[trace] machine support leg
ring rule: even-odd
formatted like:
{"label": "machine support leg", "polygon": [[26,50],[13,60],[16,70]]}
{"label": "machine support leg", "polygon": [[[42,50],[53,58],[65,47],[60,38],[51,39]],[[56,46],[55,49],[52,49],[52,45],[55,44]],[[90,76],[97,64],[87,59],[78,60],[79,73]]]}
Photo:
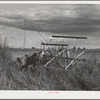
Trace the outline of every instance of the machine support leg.
{"label": "machine support leg", "polygon": [[68,67],[68,51],[66,47],[66,61]]}

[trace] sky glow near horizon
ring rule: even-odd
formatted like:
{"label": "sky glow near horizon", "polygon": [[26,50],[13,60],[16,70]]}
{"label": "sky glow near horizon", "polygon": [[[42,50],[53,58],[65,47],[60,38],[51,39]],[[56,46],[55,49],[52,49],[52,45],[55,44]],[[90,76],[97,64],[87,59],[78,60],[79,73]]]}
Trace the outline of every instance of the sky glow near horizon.
{"label": "sky glow near horizon", "polygon": [[[39,48],[42,41],[44,41],[42,37],[39,34],[39,33],[43,35],[46,39],[48,41],[52,35],[62,35],[81,36],[86,36],[89,38],[86,40],[79,40],[79,45],[80,47],[95,48],[100,48],[100,5],[98,4],[54,4],[48,4],[46,5],[40,4],[0,4],[0,34],[2,39],[4,40],[5,37],[7,37],[8,45],[12,47],[23,47],[23,42],[25,29],[24,24],[24,18],[27,22],[26,23],[26,42],[25,46],[26,48],[37,47]],[[76,45],[75,44],[75,40],[69,39],[59,39],[59,42],[64,43],[70,44],[72,46]]]}

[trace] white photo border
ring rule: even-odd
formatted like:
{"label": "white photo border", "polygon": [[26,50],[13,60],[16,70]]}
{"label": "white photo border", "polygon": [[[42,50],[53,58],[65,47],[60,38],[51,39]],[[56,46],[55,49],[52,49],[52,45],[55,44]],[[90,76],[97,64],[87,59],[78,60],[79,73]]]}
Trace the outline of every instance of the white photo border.
{"label": "white photo border", "polygon": [[[9,90],[10,91],[5,90],[1,90],[0,93],[0,99],[100,99],[100,92],[98,91],[35,91],[37,90],[26,91],[22,90],[24,91],[15,90],[17,91]],[[0,1],[0,4],[100,4],[100,1]]]}

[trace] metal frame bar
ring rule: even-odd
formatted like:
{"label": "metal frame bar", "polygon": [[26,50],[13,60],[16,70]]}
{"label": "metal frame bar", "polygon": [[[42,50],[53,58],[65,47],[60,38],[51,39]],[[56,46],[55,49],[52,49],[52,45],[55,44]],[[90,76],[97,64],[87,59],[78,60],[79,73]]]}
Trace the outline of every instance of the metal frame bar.
{"label": "metal frame bar", "polygon": [[41,45],[45,45],[54,46],[68,46],[68,44],[60,44],[48,43],[41,43]]}
{"label": "metal frame bar", "polygon": [[87,37],[83,37],[73,36],[58,36],[54,35],[51,37],[62,38],[67,38],[80,39],[87,39]]}

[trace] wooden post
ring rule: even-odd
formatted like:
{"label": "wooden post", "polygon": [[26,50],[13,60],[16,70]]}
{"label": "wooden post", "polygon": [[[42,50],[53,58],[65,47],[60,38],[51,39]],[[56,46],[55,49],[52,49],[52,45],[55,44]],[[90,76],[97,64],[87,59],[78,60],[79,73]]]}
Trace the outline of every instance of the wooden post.
{"label": "wooden post", "polygon": [[66,47],[66,61],[68,67],[68,49]]}
{"label": "wooden post", "polygon": [[23,43],[24,41],[23,45],[23,49],[25,49],[26,37],[26,21],[24,19],[24,39]]}
{"label": "wooden post", "polygon": [[43,50],[45,50],[45,45],[43,45]]}
{"label": "wooden post", "polygon": [[[63,50],[63,46],[62,45],[61,52]],[[63,55],[63,53],[61,53],[61,58]]]}

